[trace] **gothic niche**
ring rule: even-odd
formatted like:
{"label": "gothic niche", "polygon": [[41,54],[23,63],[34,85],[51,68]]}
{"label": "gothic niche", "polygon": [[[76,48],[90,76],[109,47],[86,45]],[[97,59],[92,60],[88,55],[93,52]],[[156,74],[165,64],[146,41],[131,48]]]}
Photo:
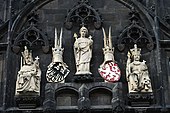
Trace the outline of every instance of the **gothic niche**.
{"label": "gothic niche", "polygon": [[65,22],[65,26],[67,29],[71,29],[73,27],[73,24],[75,24],[74,26],[76,25],[80,26],[78,25],[86,25],[91,24],[93,23],[95,28],[98,29],[102,26],[102,21],[101,17],[97,11],[89,4],[88,0],[80,0],[76,6],[68,12]]}
{"label": "gothic niche", "polygon": [[150,51],[154,49],[154,41],[152,37],[149,33],[146,28],[140,26],[143,26],[141,22],[140,17],[138,13],[135,9],[131,9],[133,10],[128,14],[130,15],[130,19],[129,19],[131,23],[130,24],[130,25],[125,28],[119,36],[118,39],[118,49],[119,51],[123,51],[125,48],[129,49],[127,48],[132,48],[133,45],[136,44],[140,47],[142,47],[142,48]]}
{"label": "gothic niche", "polygon": [[25,45],[27,45],[29,47],[39,46],[42,47],[44,53],[47,53],[49,50],[49,41],[46,35],[39,29],[38,29],[37,25],[38,19],[39,17],[37,16],[39,15],[34,12],[32,12],[27,18],[26,26],[27,24],[27,26],[23,28],[22,32],[19,34],[18,35],[15,39],[13,43],[13,45],[12,50],[16,53],[17,53],[21,50],[19,49]]}

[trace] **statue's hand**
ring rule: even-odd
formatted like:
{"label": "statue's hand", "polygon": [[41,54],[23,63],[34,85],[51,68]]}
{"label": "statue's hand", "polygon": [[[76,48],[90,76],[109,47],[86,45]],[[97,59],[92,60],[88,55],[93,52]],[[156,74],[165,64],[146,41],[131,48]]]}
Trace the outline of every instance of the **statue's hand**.
{"label": "statue's hand", "polygon": [[76,39],[78,38],[76,37],[78,37],[76,33],[75,32],[73,37]]}
{"label": "statue's hand", "polygon": [[142,63],[145,64],[146,64],[146,61],[144,59]]}
{"label": "statue's hand", "polygon": [[127,59],[130,59],[131,55],[128,51],[127,57],[129,58]]}
{"label": "statue's hand", "polygon": [[92,36],[90,34],[89,39],[92,40]]}
{"label": "statue's hand", "polygon": [[129,74],[126,78],[127,82],[129,82]]}
{"label": "statue's hand", "polygon": [[21,75],[24,73],[21,71],[19,71],[18,74]]}

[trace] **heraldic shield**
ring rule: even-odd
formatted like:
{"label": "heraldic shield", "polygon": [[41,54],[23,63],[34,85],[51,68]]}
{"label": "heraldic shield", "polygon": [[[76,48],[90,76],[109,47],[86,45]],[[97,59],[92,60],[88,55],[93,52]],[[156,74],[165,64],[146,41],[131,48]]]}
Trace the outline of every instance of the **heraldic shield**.
{"label": "heraldic shield", "polygon": [[119,81],[119,80],[121,76],[121,72],[117,64],[112,61],[110,61],[106,62],[103,66],[100,66],[98,70],[101,76],[107,81],[111,82],[115,82]]}
{"label": "heraldic shield", "polygon": [[114,47],[112,46],[111,35],[111,26],[109,29],[109,35],[107,38],[106,35],[104,28],[102,28],[104,36],[104,46],[103,51],[104,57],[104,61],[100,66],[98,70],[101,76],[107,81],[111,82],[115,82],[119,81],[119,80],[121,76],[121,72],[119,68],[114,59]]}

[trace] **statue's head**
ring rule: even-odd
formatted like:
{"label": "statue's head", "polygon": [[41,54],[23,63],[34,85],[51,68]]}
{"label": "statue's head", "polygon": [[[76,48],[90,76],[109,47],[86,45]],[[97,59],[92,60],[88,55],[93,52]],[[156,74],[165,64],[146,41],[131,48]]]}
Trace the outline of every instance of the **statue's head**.
{"label": "statue's head", "polygon": [[28,50],[26,45],[25,47],[24,45],[24,49],[27,50]]}
{"label": "statue's head", "polygon": [[133,49],[130,49],[130,50],[132,54],[133,59],[134,57],[134,60],[140,60],[141,52],[141,48],[137,48],[137,45],[135,44]]}
{"label": "statue's head", "polygon": [[88,29],[87,28],[83,26],[82,28],[81,26],[80,33],[83,38],[84,37],[88,34]]}
{"label": "statue's head", "polygon": [[27,46],[24,46],[25,51],[24,49],[25,56],[26,55],[30,54],[29,53]]}

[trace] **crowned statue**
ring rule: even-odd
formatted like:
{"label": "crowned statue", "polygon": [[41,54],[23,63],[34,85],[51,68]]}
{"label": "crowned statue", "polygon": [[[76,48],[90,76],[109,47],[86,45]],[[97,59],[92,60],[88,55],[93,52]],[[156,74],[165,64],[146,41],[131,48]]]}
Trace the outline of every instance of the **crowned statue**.
{"label": "crowned statue", "polygon": [[24,52],[22,52],[21,63],[21,68],[18,73],[17,78],[18,76],[16,84],[16,94],[25,94],[29,92],[30,93],[35,93],[39,95],[40,91],[40,85],[41,75],[41,71],[39,66],[39,62],[38,60],[39,60],[38,56],[37,56],[34,61],[32,57],[32,52],[27,49],[27,46],[23,47],[25,48]]}
{"label": "crowned statue", "polygon": [[151,80],[150,79],[147,64],[146,66],[146,61],[143,60],[141,63],[140,59],[141,53],[141,49],[136,47],[138,46],[135,44],[133,49],[130,49],[130,53],[129,51],[127,55],[128,56],[126,68],[126,76],[128,84],[129,93],[140,92],[152,92]]}
{"label": "crowned statue", "polygon": [[88,36],[88,30],[87,28],[83,26],[82,28],[81,26],[80,32],[80,36],[81,37],[77,38],[77,34],[74,34],[75,39],[76,39],[74,43],[74,54],[76,63],[76,67],[77,71],[76,71],[75,75],[84,75],[93,74],[90,71],[90,63],[92,56],[92,49],[93,41],[91,36],[88,37],[87,34]]}

